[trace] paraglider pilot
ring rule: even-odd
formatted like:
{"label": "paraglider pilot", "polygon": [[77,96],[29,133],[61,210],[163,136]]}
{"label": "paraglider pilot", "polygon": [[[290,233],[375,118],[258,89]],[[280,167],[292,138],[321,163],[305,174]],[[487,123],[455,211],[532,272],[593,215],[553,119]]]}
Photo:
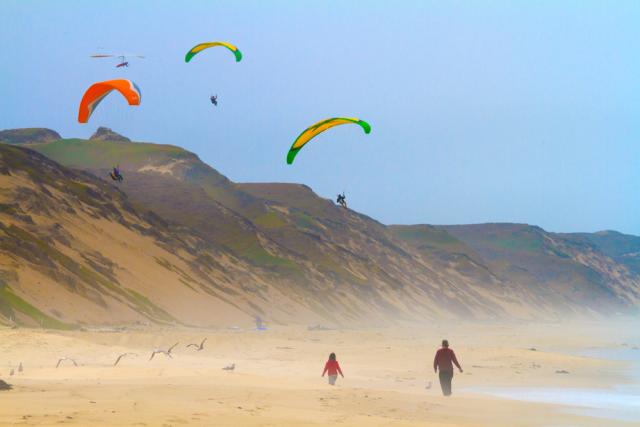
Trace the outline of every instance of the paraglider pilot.
{"label": "paraglider pilot", "polygon": [[336,203],[337,203],[342,206],[342,207],[347,208],[346,197],[343,191],[343,194],[338,194],[337,197]]}
{"label": "paraglider pilot", "polygon": [[123,177],[120,171],[119,166],[119,165],[115,166],[114,165],[112,172],[110,172],[110,174],[111,178],[115,181],[121,182],[123,181]]}

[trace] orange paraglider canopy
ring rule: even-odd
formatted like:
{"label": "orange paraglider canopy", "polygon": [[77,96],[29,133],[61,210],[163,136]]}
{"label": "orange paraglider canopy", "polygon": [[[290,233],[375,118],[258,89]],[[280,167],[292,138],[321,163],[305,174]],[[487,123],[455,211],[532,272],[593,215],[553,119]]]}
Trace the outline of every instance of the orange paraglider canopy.
{"label": "orange paraglider canopy", "polygon": [[111,91],[116,90],[123,95],[130,105],[140,105],[141,99],[141,91],[135,83],[129,80],[123,79],[116,79],[95,83],[89,87],[84,94],[79,106],[78,121],[81,123],[87,123],[89,118],[97,106]]}

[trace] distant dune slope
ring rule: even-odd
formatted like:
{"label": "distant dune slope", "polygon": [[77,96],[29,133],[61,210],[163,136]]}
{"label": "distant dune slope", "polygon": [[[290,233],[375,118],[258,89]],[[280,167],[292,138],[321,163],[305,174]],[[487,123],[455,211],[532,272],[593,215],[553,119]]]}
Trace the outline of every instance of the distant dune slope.
{"label": "distant dune slope", "polygon": [[[155,307],[153,313],[145,313],[124,295],[117,295],[107,286],[90,291],[90,285],[75,277],[82,290],[68,290],[65,280],[53,274],[71,274],[57,262],[12,257],[2,244],[9,264],[2,267],[6,292],[16,294],[57,322],[116,322],[129,319],[214,325],[218,316],[230,321],[245,320],[255,315],[278,321],[384,322],[388,319],[530,317],[580,313],[637,310],[640,285],[637,271],[625,262],[631,250],[618,255],[610,246],[596,244],[583,235],[571,237],[547,233],[537,227],[502,224],[452,227],[412,226],[386,226],[362,214],[338,207],[303,185],[271,183],[235,184],[192,154],[176,146],[130,142],[110,131],[118,141],[66,139],[44,142],[19,140],[58,163],[84,172],[69,170],[27,150],[2,145],[4,163],[13,158],[10,171],[2,181],[3,204],[14,205],[25,188],[41,188],[40,180],[51,180],[59,186],[54,197],[32,189],[39,204],[52,212],[37,216],[33,205],[22,204],[0,212],[6,238],[10,239],[10,223],[42,239],[57,222],[69,240],[47,242],[88,270],[110,280],[117,289],[131,289]],[[107,177],[110,166],[119,164],[126,180],[117,186]],[[23,278],[38,274],[49,277],[48,288],[29,285]],[[61,305],[42,311],[43,295],[56,295]],[[221,307],[225,313],[190,310],[192,300],[203,306]],[[79,184],[93,189],[79,200],[74,192]],[[84,304],[73,309],[62,302],[75,298]],[[64,210],[58,198],[74,208],[74,215]],[[103,214],[85,215],[89,205]],[[99,253],[100,263],[84,253]],[[31,169],[40,171],[36,177],[28,174]],[[6,315],[8,303],[0,299]],[[36,166],[40,161],[49,166],[42,168]]]}
{"label": "distant dune slope", "polygon": [[[467,225],[443,226],[439,228],[448,232],[474,249],[498,276],[511,283],[518,283],[533,291],[545,300],[556,299],[584,308],[596,311],[617,310],[620,306],[637,307],[640,302],[640,277],[632,266],[617,261],[609,254],[588,238],[586,233],[566,234],[549,233],[539,227],[522,224],[479,224]],[[628,236],[627,241],[632,241],[632,236]],[[570,306],[567,310],[576,310]]]}

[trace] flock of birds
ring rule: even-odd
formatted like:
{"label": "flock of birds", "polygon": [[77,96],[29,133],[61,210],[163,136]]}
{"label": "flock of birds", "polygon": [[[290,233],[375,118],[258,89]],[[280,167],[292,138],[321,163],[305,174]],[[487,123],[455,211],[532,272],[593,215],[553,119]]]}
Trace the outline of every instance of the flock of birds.
{"label": "flock of birds", "polygon": [[[154,358],[156,354],[164,354],[166,357],[173,358],[172,351],[180,344],[177,342],[166,349],[160,348],[156,348],[152,351],[148,361],[150,361]],[[206,336],[199,344],[195,343],[190,343],[186,345],[186,349],[192,347],[198,352],[204,350],[204,345],[207,340]],[[75,367],[79,366],[76,360],[70,357],[67,356],[59,358],[55,368],[59,368],[63,362],[68,361],[72,363]],[[113,365],[115,368],[122,359],[130,356],[137,357],[138,353],[126,352],[119,355],[116,359]],[[256,330],[266,330],[266,327],[261,319],[257,316],[256,321]],[[236,365],[233,363],[222,368],[222,370],[229,371],[234,371]],[[17,368],[18,372],[23,372],[23,366],[21,361]],[[15,375],[15,368],[10,368],[10,376]],[[14,322],[13,328],[17,328]],[[236,329],[239,327],[234,327],[231,329]],[[13,322],[13,318],[9,319]]]}
{"label": "flock of birds", "polygon": [[[167,357],[172,358],[172,351],[180,344],[177,342],[167,349],[155,348],[152,352],[148,361],[152,360],[156,354],[163,354]],[[60,367],[61,364],[66,361],[70,361],[75,367],[79,366],[75,359],[66,356],[60,358],[56,364],[56,368]],[[122,359],[129,356],[137,357],[138,353],[126,352],[119,355],[112,366],[117,366]],[[195,343],[191,343],[186,346],[187,348],[194,347],[196,351],[202,351],[207,338],[204,338],[199,344]],[[235,363],[234,363],[221,368],[226,371],[231,371],[235,370]],[[21,362],[18,367],[18,372],[23,372],[23,366]],[[10,376],[15,375],[15,370],[12,368],[10,372]]]}

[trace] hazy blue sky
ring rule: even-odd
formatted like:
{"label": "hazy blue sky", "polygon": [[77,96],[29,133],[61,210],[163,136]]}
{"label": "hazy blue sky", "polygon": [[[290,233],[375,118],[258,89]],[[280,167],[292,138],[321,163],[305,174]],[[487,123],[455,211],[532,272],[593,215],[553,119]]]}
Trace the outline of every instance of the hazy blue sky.
{"label": "hazy blue sky", "polygon": [[[0,129],[39,126],[55,129],[65,137],[87,137],[99,126],[108,126],[136,140],[175,144],[192,151],[234,181],[304,182],[325,198],[344,190],[352,207],[385,223],[430,223],[527,222],[555,231],[594,231],[608,228],[640,235],[640,1],[414,1],[365,2],[361,1],[229,1],[0,1]],[[93,82],[118,77],[133,79],[143,90],[142,106],[132,109],[114,93],[99,106],[88,125],[77,124],[77,106],[85,88]],[[370,121],[373,131],[367,136],[356,126],[342,126],[319,136],[299,154],[293,166],[285,165],[286,151],[299,132],[314,121],[333,116],[354,116]],[[211,49],[185,65],[184,55],[195,43],[216,40],[236,43],[245,56],[239,64],[226,49]],[[89,59],[89,55],[102,51],[142,53],[145,60],[132,60],[129,69],[115,69],[115,61]],[[214,109],[207,98],[217,92],[220,106]]]}

